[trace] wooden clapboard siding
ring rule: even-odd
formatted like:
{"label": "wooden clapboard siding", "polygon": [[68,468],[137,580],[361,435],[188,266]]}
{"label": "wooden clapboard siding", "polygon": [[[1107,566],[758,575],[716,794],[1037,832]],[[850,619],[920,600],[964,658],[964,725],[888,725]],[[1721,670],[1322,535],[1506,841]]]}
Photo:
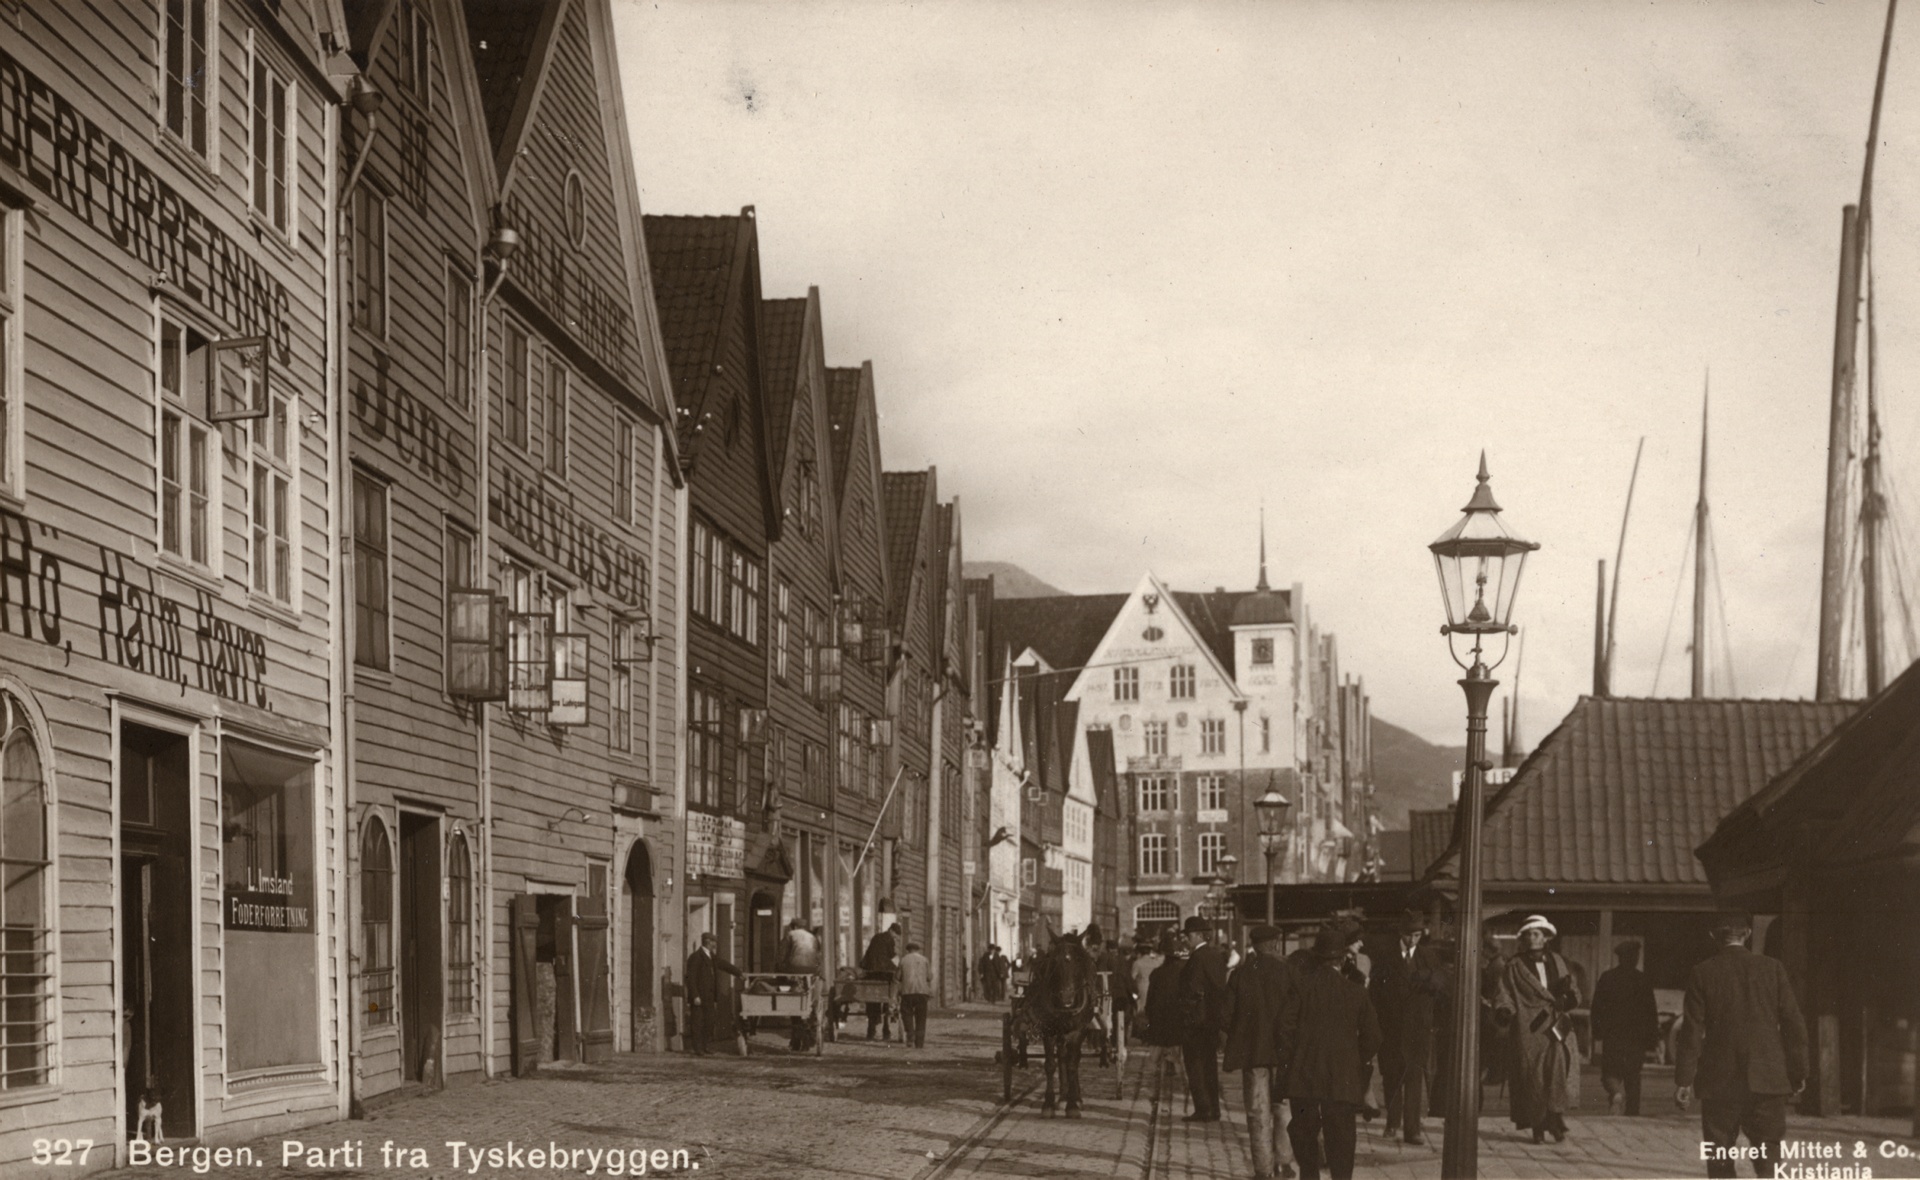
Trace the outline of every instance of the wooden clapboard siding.
{"label": "wooden clapboard siding", "polygon": [[[838,510],[837,564],[841,594],[881,604],[883,618],[889,593],[885,547],[880,452],[871,364],[856,370],[857,391],[849,419],[835,418],[833,425],[852,435],[845,443],[846,471],[834,473],[842,485]],[[846,703],[870,717],[884,717],[888,703],[885,666],[864,661],[851,655],[843,661]],[[836,809],[854,822],[841,824],[843,838],[851,836],[857,849],[878,816],[880,803],[889,782],[879,784],[879,794],[872,797],[842,780],[835,802]]]}

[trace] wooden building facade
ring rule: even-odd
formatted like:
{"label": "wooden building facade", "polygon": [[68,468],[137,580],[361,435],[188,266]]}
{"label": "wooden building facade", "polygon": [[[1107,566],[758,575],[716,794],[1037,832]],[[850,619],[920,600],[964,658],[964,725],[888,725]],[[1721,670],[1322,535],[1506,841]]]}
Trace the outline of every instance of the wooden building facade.
{"label": "wooden building facade", "polygon": [[95,1168],[126,1162],[143,1100],[166,1139],[234,1139],[337,1118],[346,1111],[344,890],[340,870],[348,823],[333,736],[339,538],[331,258],[340,83],[327,70],[338,10],[304,0],[268,7],[213,0],[137,1],[110,7],[14,5],[0,40],[0,359],[0,913],[0,995],[0,1173],[19,1174],[40,1141],[92,1141],[58,1162]]}

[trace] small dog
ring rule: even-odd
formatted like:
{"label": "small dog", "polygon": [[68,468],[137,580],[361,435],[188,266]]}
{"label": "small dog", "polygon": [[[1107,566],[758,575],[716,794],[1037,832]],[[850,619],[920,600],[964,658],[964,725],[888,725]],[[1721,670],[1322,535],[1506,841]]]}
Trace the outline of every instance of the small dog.
{"label": "small dog", "polygon": [[160,1141],[163,1122],[163,1111],[162,1104],[156,1092],[150,1087],[140,1097],[137,1104],[134,1138],[151,1142]]}

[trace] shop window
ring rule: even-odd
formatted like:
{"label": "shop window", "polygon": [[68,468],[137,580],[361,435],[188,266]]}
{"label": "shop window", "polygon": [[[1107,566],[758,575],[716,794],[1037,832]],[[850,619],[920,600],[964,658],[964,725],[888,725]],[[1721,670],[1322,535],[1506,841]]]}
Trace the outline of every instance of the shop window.
{"label": "shop window", "polygon": [[473,282],[467,272],[450,259],[445,270],[443,339],[445,352],[444,361],[445,396],[449,404],[463,409],[470,408],[472,392],[471,364],[473,317]]}
{"label": "shop window", "polygon": [[255,212],[284,237],[294,238],[296,221],[293,210],[297,193],[297,87],[290,85],[256,48],[253,53],[249,139],[251,200]]}
{"label": "shop window", "polygon": [[390,615],[388,490],[386,484],[366,472],[355,469],[352,476],[352,514],[355,591],[355,663],[384,671],[390,667]]}
{"label": "shop window", "polygon": [[388,231],[386,201],[363,179],[354,190],[349,201],[349,288],[353,326],[382,337],[386,336],[388,317]]}
{"label": "shop window", "polygon": [[214,72],[217,62],[218,5],[215,0],[165,0],[161,29],[162,110],[166,129],[194,154],[212,161],[209,111],[219,109],[208,97],[217,93]]}
{"label": "shop window", "polygon": [[22,225],[24,218],[22,210],[0,206],[0,492],[24,496],[24,378],[21,307],[23,299]]}
{"label": "shop window", "polygon": [[298,406],[289,396],[271,396],[269,416],[252,422],[251,543],[252,590],[269,595],[282,605],[295,606],[295,553],[292,539],[296,535],[297,501],[294,493],[293,474],[298,454]]}
{"label": "shop window", "polygon": [[393,868],[390,842],[384,824],[376,817],[370,817],[364,828],[361,849],[360,884],[361,965],[360,974],[364,1022],[367,1027],[385,1027],[394,1025]]}
{"label": "shop window", "polygon": [[449,901],[448,916],[447,1010],[450,1016],[465,1016],[475,1013],[475,999],[473,920],[474,902],[472,869],[469,848],[464,834],[457,832],[451,838],[448,856]]}
{"label": "shop window", "polygon": [[529,414],[530,352],[528,336],[524,328],[509,318],[505,330],[505,360],[503,374],[505,432],[509,442],[524,451],[529,445]]}
{"label": "shop window", "polygon": [[52,900],[49,785],[42,756],[19,700],[0,691],[0,1092],[46,1084],[52,1080],[54,943],[51,920]]}
{"label": "shop window", "polygon": [[229,739],[221,752],[223,915],[228,1013],[227,1063],[235,1071],[321,1062],[317,1017],[320,993],[315,924],[313,762]]}

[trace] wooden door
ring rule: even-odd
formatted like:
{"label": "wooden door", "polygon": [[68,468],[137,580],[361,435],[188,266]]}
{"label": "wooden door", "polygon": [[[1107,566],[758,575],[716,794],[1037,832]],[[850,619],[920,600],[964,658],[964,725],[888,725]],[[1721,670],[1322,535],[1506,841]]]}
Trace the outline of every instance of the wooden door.
{"label": "wooden door", "polygon": [[514,1076],[528,1076],[537,1072],[540,1053],[538,1026],[535,1016],[536,998],[537,949],[540,923],[539,899],[529,893],[510,897],[511,1015]]}
{"label": "wooden door", "polygon": [[570,895],[543,895],[540,900],[541,921],[548,926],[553,948],[555,1058],[562,1060],[582,1060],[579,1034],[578,973],[576,960],[574,898]]}
{"label": "wooden door", "polygon": [[609,961],[609,923],[606,913],[589,911],[579,915],[575,922],[579,958],[577,975],[579,987],[579,1010],[581,1014],[581,1059],[588,1062],[604,1062],[611,1059],[613,1052],[613,1034],[611,1024]]}

